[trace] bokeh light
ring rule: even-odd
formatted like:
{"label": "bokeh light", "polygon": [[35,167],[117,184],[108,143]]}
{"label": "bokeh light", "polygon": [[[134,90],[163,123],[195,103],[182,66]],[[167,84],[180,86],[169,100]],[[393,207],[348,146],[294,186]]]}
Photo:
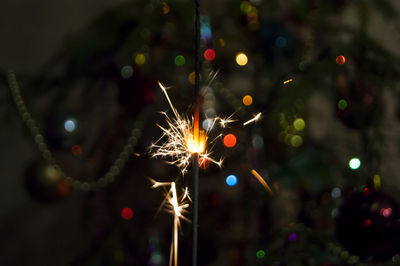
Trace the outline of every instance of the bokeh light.
{"label": "bokeh light", "polygon": [[342,55],[338,56],[336,58],[336,63],[340,65],[341,65],[345,64],[346,60],[346,58]]}
{"label": "bokeh light", "polygon": [[212,49],[208,49],[204,52],[203,56],[204,55],[205,60],[210,61],[214,60],[215,56],[215,51]]}
{"label": "bokeh light", "polygon": [[245,95],[242,100],[242,101],[245,106],[249,106],[253,103],[253,99],[252,96],[248,95]]}
{"label": "bokeh light", "polygon": [[346,100],[344,99],[342,99],[338,101],[337,105],[340,110],[344,110],[346,109],[348,104]]}
{"label": "bokeh light", "polygon": [[362,226],[366,228],[371,226],[372,222],[371,219],[367,219],[363,221]]}
{"label": "bokeh light", "polygon": [[[191,72],[188,77],[188,80],[191,84],[195,84],[195,72]],[[202,77],[200,74],[199,77],[200,81],[202,78]]]}
{"label": "bokeh light", "polygon": [[332,198],[337,198],[341,197],[341,189],[338,187],[336,187],[331,190],[331,194]]}
{"label": "bokeh light", "polygon": [[388,218],[392,213],[392,209],[390,208],[381,208],[380,213],[383,217]]}
{"label": "bokeh light", "polygon": [[256,253],[256,257],[259,259],[263,259],[265,256],[265,251],[263,250],[258,250]]}
{"label": "bokeh light", "polygon": [[350,159],[349,163],[349,167],[354,170],[358,169],[361,165],[361,163],[360,159],[355,157],[355,158]]}
{"label": "bokeh light", "polygon": [[224,47],[226,44],[224,39],[220,38],[219,37],[218,41],[221,47]]}
{"label": "bokeh light", "polygon": [[133,70],[132,66],[128,65],[121,67],[121,76],[125,79],[126,79],[130,78],[133,74],[134,70]]}
{"label": "bokeh light", "polygon": [[71,153],[75,156],[77,156],[81,154],[82,153],[82,149],[80,145],[73,145],[71,149]]}
{"label": "bokeh light", "polygon": [[376,174],[375,176],[374,174],[373,181],[375,189],[380,189],[381,187],[381,179],[380,175]]}
{"label": "bokeh light", "polygon": [[206,130],[212,130],[213,126],[213,119],[205,119],[204,121],[203,119],[202,126],[205,131]]}
{"label": "bokeh light", "polygon": [[131,209],[129,208],[123,208],[121,212],[121,217],[126,220],[130,220],[133,216],[133,213]]}
{"label": "bokeh light", "polygon": [[174,61],[177,66],[182,66],[184,65],[186,61],[185,57],[181,55],[177,55],[174,60]]}
{"label": "bokeh light", "polygon": [[246,54],[242,52],[241,52],[236,55],[236,63],[240,66],[245,66],[248,62],[248,58]]}
{"label": "bokeh light", "polygon": [[141,65],[145,64],[146,60],[146,58],[144,54],[142,53],[138,53],[135,57],[135,62],[137,65]]}
{"label": "bokeh light", "polygon": [[238,180],[236,176],[234,175],[229,175],[226,179],[226,184],[229,186],[235,186],[237,184]]}
{"label": "bokeh light", "polygon": [[76,120],[71,118],[72,119],[67,119],[64,123],[64,128],[67,132],[71,132],[75,131],[77,125],[75,124],[77,124]]}
{"label": "bokeh light", "polygon": [[200,157],[199,160],[199,167],[203,169],[207,169],[208,168],[210,164],[210,160],[208,158],[204,157]]}
{"label": "bokeh light", "polygon": [[294,147],[300,147],[302,145],[303,141],[302,137],[298,135],[295,135],[291,137],[290,140],[290,144]]}
{"label": "bokeh light", "polygon": [[304,120],[301,118],[297,118],[293,123],[293,125],[296,130],[300,131],[304,130],[305,126],[306,125]]}
{"label": "bokeh light", "polygon": [[164,15],[168,14],[170,11],[170,9],[167,3],[165,2],[163,2],[162,5],[162,11]]}
{"label": "bokeh light", "polygon": [[223,143],[227,148],[231,148],[235,146],[237,141],[236,137],[235,135],[230,133],[230,134],[225,135],[223,139]]}
{"label": "bokeh light", "polygon": [[292,233],[288,235],[288,240],[291,242],[293,242],[297,240],[297,235],[294,233]]}

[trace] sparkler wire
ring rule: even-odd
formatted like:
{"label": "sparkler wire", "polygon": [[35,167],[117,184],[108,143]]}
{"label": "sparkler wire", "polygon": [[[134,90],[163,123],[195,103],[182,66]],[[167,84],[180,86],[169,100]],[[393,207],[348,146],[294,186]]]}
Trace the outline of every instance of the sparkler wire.
{"label": "sparkler wire", "polygon": [[[193,156],[193,168],[192,166],[193,176],[194,195],[193,202],[193,237],[192,266],[197,266],[197,256],[198,234],[198,205],[199,183],[199,169],[198,164],[199,156],[197,152]],[[198,127],[199,119],[199,95],[200,67],[201,69],[200,60],[200,29],[199,6],[199,0],[195,0],[195,37],[195,87],[194,91],[195,103],[195,115],[194,119]],[[196,129],[198,133],[198,128]]]}

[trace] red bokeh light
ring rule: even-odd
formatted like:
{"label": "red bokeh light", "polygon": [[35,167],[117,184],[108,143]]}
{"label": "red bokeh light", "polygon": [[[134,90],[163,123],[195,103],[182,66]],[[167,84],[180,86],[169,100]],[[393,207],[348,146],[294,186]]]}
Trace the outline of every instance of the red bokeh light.
{"label": "red bokeh light", "polygon": [[363,222],[363,227],[367,228],[367,227],[371,226],[372,222],[371,219],[368,219]]}
{"label": "red bokeh light", "polygon": [[207,49],[204,53],[204,57],[207,61],[211,61],[214,60],[215,56],[215,51],[212,49]]}
{"label": "red bokeh light", "polygon": [[200,157],[199,160],[199,167],[203,169],[207,169],[209,167],[210,161],[208,158],[204,157]]}
{"label": "red bokeh light", "polygon": [[341,65],[345,64],[346,60],[346,58],[342,55],[338,56],[336,58],[336,63],[340,65]]}
{"label": "red bokeh light", "polygon": [[66,196],[69,192],[70,188],[69,187],[68,181],[67,183],[65,180],[63,180],[59,182],[57,187],[59,192],[62,196]]}
{"label": "red bokeh light", "polygon": [[236,136],[233,134],[226,134],[228,135],[224,136],[223,141],[224,146],[228,147],[226,148],[231,148],[235,146],[237,141]]}
{"label": "red bokeh light", "polygon": [[126,220],[130,220],[133,216],[133,213],[131,209],[129,208],[123,208],[121,212],[121,217]]}
{"label": "red bokeh light", "polygon": [[367,187],[363,189],[363,193],[366,197],[367,196],[371,193],[371,189]]}
{"label": "red bokeh light", "polygon": [[72,154],[75,156],[77,156],[81,154],[82,153],[82,149],[80,145],[73,145],[71,149]]}
{"label": "red bokeh light", "polygon": [[392,209],[390,208],[383,208],[380,210],[380,214],[386,218],[388,218],[392,213]]}

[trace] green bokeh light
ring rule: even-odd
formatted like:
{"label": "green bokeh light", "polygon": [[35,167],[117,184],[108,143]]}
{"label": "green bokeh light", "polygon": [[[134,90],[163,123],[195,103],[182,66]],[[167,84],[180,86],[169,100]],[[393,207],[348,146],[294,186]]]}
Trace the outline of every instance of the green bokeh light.
{"label": "green bokeh light", "polygon": [[346,100],[342,99],[338,101],[337,105],[340,110],[345,110],[347,108],[347,104],[348,105]]}
{"label": "green bokeh light", "polygon": [[186,60],[184,56],[180,55],[179,55],[175,57],[174,61],[177,66],[183,66],[185,64]]}
{"label": "green bokeh light", "polygon": [[305,124],[306,125],[304,120],[301,118],[297,118],[293,123],[293,125],[296,130],[301,131],[305,128]]}
{"label": "green bokeh light", "polygon": [[360,159],[355,157],[356,158],[352,158],[349,162],[349,167],[354,170],[358,169],[361,165],[361,163]]}
{"label": "green bokeh light", "polygon": [[256,257],[259,259],[261,259],[265,257],[265,252],[262,250],[258,250],[256,254]]}

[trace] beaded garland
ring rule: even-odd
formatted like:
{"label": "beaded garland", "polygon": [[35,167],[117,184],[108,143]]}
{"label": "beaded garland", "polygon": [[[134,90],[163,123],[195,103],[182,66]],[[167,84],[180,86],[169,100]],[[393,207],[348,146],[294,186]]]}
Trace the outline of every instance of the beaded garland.
{"label": "beaded garland", "polygon": [[143,127],[143,122],[139,119],[134,122],[134,127],[127,141],[119,155],[115,160],[113,164],[107,172],[101,177],[95,181],[88,182],[75,179],[67,175],[56,161],[49,148],[35,121],[28,111],[21,95],[19,86],[14,71],[8,71],[7,76],[12,96],[16,106],[24,122],[31,134],[35,142],[42,157],[55,169],[60,172],[65,179],[73,188],[85,191],[95,190],[103,188],[112,183],[124,167],[126,163],[133,154],[133,151],[137,144],[138,140],[142,133]]}

